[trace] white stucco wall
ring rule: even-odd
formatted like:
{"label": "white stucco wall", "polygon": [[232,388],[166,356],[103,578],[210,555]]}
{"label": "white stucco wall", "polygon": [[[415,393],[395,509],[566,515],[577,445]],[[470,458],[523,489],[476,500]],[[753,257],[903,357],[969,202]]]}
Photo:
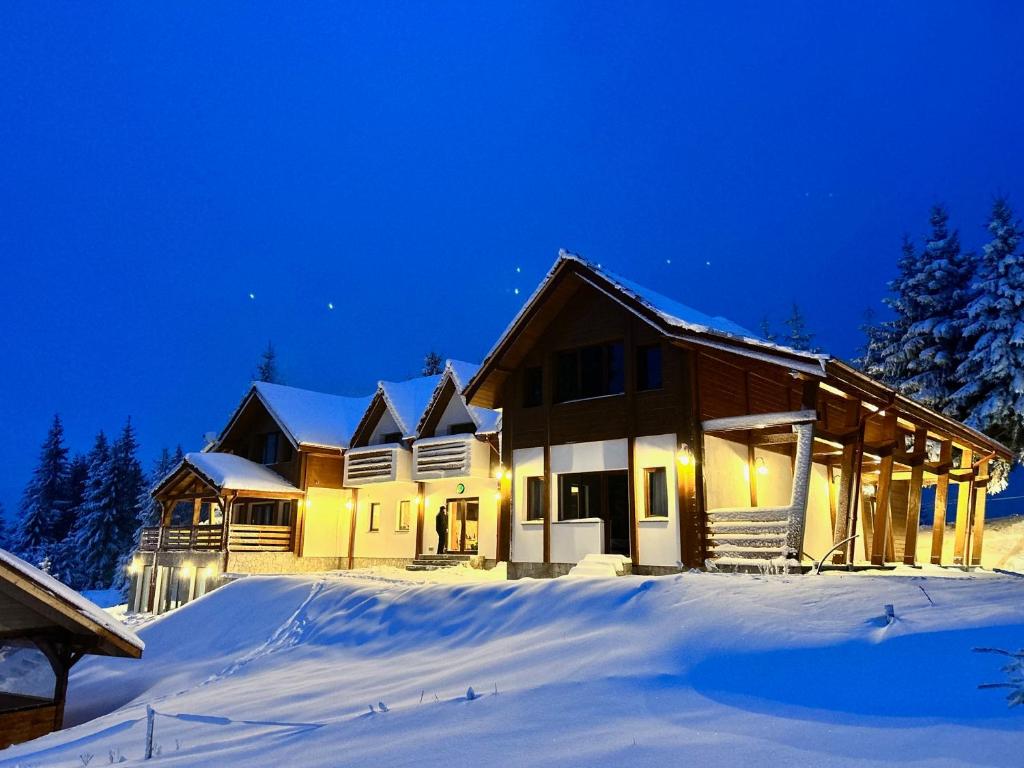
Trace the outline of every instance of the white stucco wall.
{"label": "white stucco wall", "polygon": [[304,513],[302,553],[303,557],[335,557],[347,554],[348,521],[345,506],[351,491],[316,487],[310,487],[307,491],[306,499],[301,502],[304,506]]}
{"label": "white stucco wall", "polygon": [[511,560],[518,562],[543,562],[543,525],[542,521],[526,522],[526,478],[533,476],[544,476],[543,459],[543,447],[513,450],[513,482],[512,515]]}
{"label": "white stucco wall", "polygon": [[446,407],[439,420],[436,428],[434,434],[438,436],[448,435],[450,427],[455,424],[472,423],[473,421],[461,397],[462,396],[453,396]]}
{"label": "white stucco wall", "polygon": [[[674,566],[680,561],[680,550],[677,465],[676,459],[677,437],[674,433],[656,436],[636,437],[634,445],[634,472],[633,485],[636,495],[636,512],[638,520],[639,536],[638,540],[640,565]],[[665,467],[668,496],[668,518],[648,518],[647,513],[645,491],[645,468]]]}
{"label": "white stucco wall", "polygon": [[[473,477],[466,476],[424,482],[425,507],[423,547],[425,553],[434,553],[437,549],[437,539],[435,521],[439,507],[451,500],[477,498],[479,502],[479,512],[478,553],[493,559],[497,554],[497,544],[498,480],[488,477]],[[460,494],[457,487],[460,482],[465,486],[465,491]],[[448,515],[451,521],[451,510]]]}
{"label": "white stucco wall", "polygon": [[[364,486],[359,489],[356,517],[355,557],[388,558],[413,558],[415,554],[417,484],[409,481],[397,481]],[[408,531],[396,531],[399,501],[410,501],[410,526]],[[381,504],[378,530],[370,532],[369,527],[371,503]],[[427,529],[433,530],[432,523]]]}
{"label": "white stucco wall", "polygon": [[821,464],[813,464],[812,470],[803,549],[811,558],[803,558],[806,563],[818,559],[832,547],[832,527],[829,491],[829,480],[827,467]]}
{"label": "white stucco wall", "polygon": [[384,443],[384,435],[402,431],[393,417],[389,409],[385,408],[383,413],[372,433],[369,439],[369,444],[376,445]]}

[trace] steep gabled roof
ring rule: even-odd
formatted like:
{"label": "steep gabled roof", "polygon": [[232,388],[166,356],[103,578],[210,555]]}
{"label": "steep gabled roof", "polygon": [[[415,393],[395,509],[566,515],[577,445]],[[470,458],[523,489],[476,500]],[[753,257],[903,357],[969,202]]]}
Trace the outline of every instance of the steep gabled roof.
{"label": "steep gabled roof", "polygon": [[[602,293],[665,335],[699,345],[720,349],[780,365],[818,377],[824,377],[824,366],[829,356],[790,348],[761,339],[741,326],[725,318],[711,316],[612,273],[573,254],[561,251],[554,265],[488,354],[479,370],[465,388],[466,401],[478,402],[481,386],[501,367],[499,363],[513,347],[524,329],[544,310],[550,310],[549,304],[558,304],[571,294],[564,289],[566,277],[573,276]],[[482,400],[488,405],[495,400],[492,394]]]}
{"label": "steep gabled roof", "polygon": [[244,492],[255,494],[271,494],[276,497],[299,498],[305,494],[276,472],[263,465],[233,454],[207,451],[187,453],[179,464],[164,477],[152,491],[152,496],[158,496],[166,489],[176,488],[186,475],[196,478],[219,495],[226,491]]}
{"label": "steep gabled roof", "polygon": [[[449,358],[427,405],[423,410],[416,429],[417,436],[421,434],[431,414],[435,408],[441,407],[439,400],[445,390],[446,383],[450,381],[457,396],[461,396],[466,386],[479,369],[478,364],[450,359]],[[501,412],[495,410],[469,405],[463,399],[464,405],[475,426],[478,435],[493,434],[500,429]]]}
{"label": "steep gabled roof", "polygon": [[371,397],[349,397],[329,394],[264,382],[254,382],[246,396],[234,413],[213,448],[220,444],[248,403],[254,398],[261,402],[294,446],[327,448],[341,451],[348,447],[356,426],[370,403]]}
{"label": "steep gabled roof", "polygon": [[441,379],[440,375],[421,377],[401,382],[379,382],[379,389],[391,413],[402,432],[404,437],[409,438],[415,437],[420,418],[430,402],[434,391]]}

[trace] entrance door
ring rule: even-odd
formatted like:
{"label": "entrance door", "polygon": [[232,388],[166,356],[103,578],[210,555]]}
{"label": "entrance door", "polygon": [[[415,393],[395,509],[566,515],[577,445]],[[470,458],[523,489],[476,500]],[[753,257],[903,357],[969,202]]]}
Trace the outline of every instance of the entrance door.
{"label": "entrance door", "polygon": [[629,496],[629,481],[627,471],[614,471],[565,474],[560,475],[559,519],[564,520],[600,518],[604,523],[604,533],[603,552],[630,556]]}
{"label": "entrance door", "polygon": [[602,516],[605,520],[606,542],[606,553],[630,556],[629,501],[628,477],[626,472],[609,472],[605,474],[606,488],[606,504]]}
{"label": "entrance door", "polygon": [[475,498],[469,499],[448,499],[446,506],[449,520],[448,531],[448,551],[452,553],[464,553],[475,554],[478,550],[478,534],[479,500]]}

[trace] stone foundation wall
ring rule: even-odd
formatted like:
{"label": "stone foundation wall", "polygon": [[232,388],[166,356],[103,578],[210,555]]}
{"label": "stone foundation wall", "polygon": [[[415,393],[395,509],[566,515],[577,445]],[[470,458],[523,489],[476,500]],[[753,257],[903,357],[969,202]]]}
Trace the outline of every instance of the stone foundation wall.
{"label": "stone foundation wall", "polygon": [[[383,566],[390,566],[398,568],[403,568],[412,563],[412,558],[381,558],[355,557],[353,560],[353,568],[356,569]],[[345,559],[341,568],[347,568],[347,559]]]}
{"label": "stone foundation wall", "polygon": [[229,552],[226,571],[233,573],[256,574],[282,574],[318,572],[343,569],[347,566],[347,558],[331,557],[299,557],[290,552]]}

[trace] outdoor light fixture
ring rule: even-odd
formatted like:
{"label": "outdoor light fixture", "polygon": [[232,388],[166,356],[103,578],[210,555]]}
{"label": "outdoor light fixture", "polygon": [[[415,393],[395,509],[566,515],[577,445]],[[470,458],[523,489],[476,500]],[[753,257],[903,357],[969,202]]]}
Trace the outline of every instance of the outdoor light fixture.
{"label": "outdoor light fixture", "polygon": [[500,481],[504,477],[505,473],[504,466],[500,464],[493,478]]}
{"label": "outdoor light fixture", "polygon": [[180,568],[181,574],[187,576],[193,572],[193,566],[191,562],[184,562]]}
{"label": "outdoor light fixture", "polygon": [[128,566],[127,570],[131,574],[137,574],[141,571],[141,567],[138,560],[133,560]]}
{"label": "outdoor light fixture", "polygon": [[422,495],[417,495],[415,499],[415,503],[417,507],[422,505],[423,501],[423,499]]}
{"label": "outdoor light fixture", "polygon": [[682,466],[689,466],[694,460],[694,456],[692,451],[688,445],[684,443],[679,447],[677,454],[677,459]]}
{"label": "outdoor light fixture", "polygon": [[215,574],[215,570],[213,565],[209,565],[204,568],[204,575],[207,579],[212,578]]}
{"label": "outdoor light fixture", "polygon": [[354,506],[353,502],[350,498],[346,503],[345,506],[346,510],[350,511],[352,510]]}
{"label": "outdoor light fixture", "polygon": [[765,461],[763,457],[757,457],[755,464],[756,472],[759,475],[768,475],[768,468]]}

